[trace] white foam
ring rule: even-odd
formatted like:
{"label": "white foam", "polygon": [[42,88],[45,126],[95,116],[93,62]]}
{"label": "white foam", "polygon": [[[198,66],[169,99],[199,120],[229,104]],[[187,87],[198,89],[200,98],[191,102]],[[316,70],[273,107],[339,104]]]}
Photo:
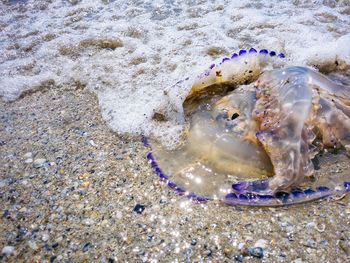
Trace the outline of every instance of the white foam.
{"label": "white foam", "polygon": [[[328,65],[336,60],[350,65],[350,23],[349,8],[345,1],[250,1],[246,0],[232,1],[224,0],[212,2],[198,1],[135,1],[125,0],[111,1],[83,0],[74,5],[67,1],[49,1],[29,0],[27,1],[8,1],[13,4],[0,3],[0,95],[6,100],[14,100],[25,90],[38,85],[43,81],[53,79],[58,85],[76,80],[86,84],[89,89],[97,92],[103,115],[113,130],[123,133],[139,133],[152,134],[158,137],[167,145],[171,145],[181,133],[183,120],[181,104],[192,80],[216,59],[207,54],[208,47],[217,47],[226,50],[216,60],[241,48],[267,48],[286,53],[290,64],[301,65]],[[80,41],[88,39],[120,39],[124,45],[113,50],[79,45]],[[153,112],[161,109],[168,117],[168,122],[159,122],[152,120]],[[192,78],[182,85],[171,88],[175,83],[188,76]]]}

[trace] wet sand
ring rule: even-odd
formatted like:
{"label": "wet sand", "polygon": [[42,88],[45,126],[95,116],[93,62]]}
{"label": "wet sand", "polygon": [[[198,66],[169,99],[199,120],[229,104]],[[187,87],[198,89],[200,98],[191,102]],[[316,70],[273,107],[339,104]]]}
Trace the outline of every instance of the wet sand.
{"label": "wet sand", "polygon": [[11,103],[0,102],[0,236],[1,262],[236,262],[347,262],[350,258],[350,195],[336,199],[326,199],[311,203],[282,208],[254,208],[232,207],[212,203],[197,204],[177,195],[159,181],[150,168],[145,158],[147,151],[138,138],[118,135],[109,129],[101,117],[97,98],[81,86],[73,85],[58,87],[52,86],[45,90],[26,94],[23,98]]}

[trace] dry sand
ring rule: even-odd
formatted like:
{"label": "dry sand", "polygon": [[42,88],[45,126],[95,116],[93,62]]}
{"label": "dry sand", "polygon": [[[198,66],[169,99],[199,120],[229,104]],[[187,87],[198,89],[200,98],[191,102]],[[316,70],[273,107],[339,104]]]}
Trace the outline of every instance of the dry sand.
{"label": "dry sand", "polygon": [[177,195],[159,181],[150,168],[145,158],[147,151],[137,137],[119,136],[111,131],[101,118],[97,98],[81,86],[76,84],[59,88],[52,85],[47,89],[26,94],[23,98],[11,103],[0,102],[0,238],[1,262],[238,262],[347,262],[350,258],[350,194],[340,199],[328,199],[296,206],[276,208],[246,208],[225,206],[213,203],[197,204]]}

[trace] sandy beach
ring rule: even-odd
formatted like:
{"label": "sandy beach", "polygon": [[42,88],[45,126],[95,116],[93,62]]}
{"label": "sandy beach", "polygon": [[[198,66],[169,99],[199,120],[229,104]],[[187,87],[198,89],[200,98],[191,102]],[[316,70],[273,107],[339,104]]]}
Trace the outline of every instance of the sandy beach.
{"label": "sandy beach", "polygon": [[102,120],[96,96],[77,83],[57,87],[53,83],[38,88],[35,92],[24,94],[22,98],[11,103],[0,102],[0,199],[1,214],[0,235],[1,262],[296,262],[347,262],[350,256],[350,214],[349,195],[290,207],[272,208],[254,208],[232,207],[211,203],[197,204],[177,195],[158,180],[157,176],[153,174],[145,157],[147,150],[137,137],[120,136],[110,130]]}
{"label": "sandy beach", "polygon": [[[68,0],[57,1],[35,0],[4,0],[0,4],[0,262],[246,262],[350,262],[350,194],[288,207],[264,208],[229,206],[213,202],[199,204],[178,195],[163,183],[153,172],[146,158],[148,150],[137,135],[141,131],[168,146],[182,136],[184,124],[183,102],[193,82],[215,65],[219,66],[226,61],[233,61],[234,69],[246,68],[234,63],[234,52],[268,49],[269,69],[280,63],[284,66],[304,66],[317,68],[330,75],[340,73],[333,78],[346,85],[350,84],[349,68],[350,62],[350,7],[348,1],[316,1],[296,0],[292,1],[250,0],[229,1],[225,0],[210,1]],[[350,165],[349,159],[338,155],[315,174],[326,181],[334,175],[342,175],[348,180]],[[241,71],[235,78],[245,76]],[[175,89],[174,83],[183,83]]]}

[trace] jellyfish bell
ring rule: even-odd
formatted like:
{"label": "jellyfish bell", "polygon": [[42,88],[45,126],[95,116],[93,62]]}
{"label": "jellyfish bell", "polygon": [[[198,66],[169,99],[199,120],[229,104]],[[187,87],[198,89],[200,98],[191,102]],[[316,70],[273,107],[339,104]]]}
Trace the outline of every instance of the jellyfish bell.
{"label": "jellyfish bell", "polygon": [[255,92],[252,85],[239,88],[213,103],[209,108],[209,110],[200,108],[189,117],[190,127],[187,134],[185,143],[179,148],[175,150],[169,151],[162,147],[154,147],[153,154],[157,157],[157,161],[161,167],[171,175],[171,180],[175,182],[178,186],[183,187],[187,190],[205,196],[223,198],[231,189],[232,181],[244,179],[246,180],[263,179],[273,175],[273,167],[269,158],[261,145],[255,138],[255,133],[258,127],[256,122],[252,118],[252,113],[256,101]]}
{"label": "jellyfish bell", "polygon": [[[157,145],[152,150],[157,162],[157,169],[162,169],[167,175],[168,185],[175,189],[188,192],[192,199],[195,195],[198,200],[220,200],[228,204],[255,205],[272,205],[300,203],[335,194],[340,194],[350,190],[349,175],[349,160],[343,152],[350,151],[350,88],[332,81],[325,76],[311,69],[304,67],[291,67],[262,71],[256,81],[256,73],[244,86],[237,82],[231,83],[229,67],[219,67],[223,71],[220,76],[207,74],[195,83],[184,103],[184,111],[190,124],[184,142],[181,147],[171,151]],[[342,164],[344,168],[342,172],[330,175],[329,171],[321,168],[333,165],[334,157],[327,153],[327,148],[338,149],[341,153],[336,158],[337,162]],[[320,161],[320,170],[315,172],[313,160],[316,156]],[[311,178],[317,173],[317,181]],[[201,106],[204,100],[205,107]]]}

